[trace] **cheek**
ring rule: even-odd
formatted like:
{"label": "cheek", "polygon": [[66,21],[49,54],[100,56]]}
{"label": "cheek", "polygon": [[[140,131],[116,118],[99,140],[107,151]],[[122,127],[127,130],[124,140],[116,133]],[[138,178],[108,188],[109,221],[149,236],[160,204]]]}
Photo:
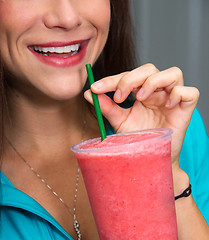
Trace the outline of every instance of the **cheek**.
{"label": "cheek", "polygon": [[12,9],[8,1],[1,0],[0,3],[0,50],[2,59],[4,59],[8,54],[8,47],[10,39],[11,32],[14,32],[15,30],[15,26],[13,17],[11,17],[13,13]]}
{"label": "cheek", "polygon": [[108,29],[109,29],[110,17],[110,1],[108,0],[88,0],[88,4],[85,5],[90,6],[92,6],[84,9],[83,7],[83,11],[85,11],[85,13],[86,17],[91,24],[95,26],[98,30],[105,31]]}
{"label": "cheek", "polygon": [[[103,0],[103,3],[101,7],[101,2],[102,2],[101,0],[96,2],[98,3],[95,6],[95,16],[94,20],[98,27],[99,29],[99,27],[105,31],[105,30],[109,29],[110,19],[110,5],[109,1]],[[93,13],[92,14],[93,16]]]}
{"label": "cheek", "polygon": [[29,1],[21,0],[0,0],[0,52],[2,60],[7,67],[11,70],[15,66],[13,61],[14,61],[18,51],[19,42],[23,41],[21,37],[30,27],[34,20],[34,16],[35,16],[31,10],[32,4],[29,4]]}
{"label": "cheek", "polygon": [[10,19],[12,20],[11,15],[12,14],[11,9],[8,3],[4,1],[1,0],[0,3],[0,26],[1,26]]}
{"label": "cheek", "polygon": [[32,18],[33,18],[32,14],[34,10],[34,6],[29,5],[27,1],[22,1],[4,0],[0,0],[0,23],[1,31],[3,27],[4,29],[4,30],[13,32],[18,30],[19,29],[23,29],[29,25]]}

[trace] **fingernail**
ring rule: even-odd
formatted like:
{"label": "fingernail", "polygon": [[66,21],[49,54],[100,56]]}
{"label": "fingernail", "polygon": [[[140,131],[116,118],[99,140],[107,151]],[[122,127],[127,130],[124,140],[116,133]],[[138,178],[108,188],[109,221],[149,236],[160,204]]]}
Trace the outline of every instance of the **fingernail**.
{"label": "fingernail", "polygon": [[102,81],[99,81],[94,83],[90,86],[93,87],[95,89],[99,89],[104,85]]}
{"label": "fingernail", "polygon": [[120,101],[121,97],[121,91],[118,89],[117,89],[114,95],[115,102],[116,101]]}
{"label": "fingernail", "polygon": [[141,87],[137,94],[137,99],[141,99],[143,97],[144,93],[144,89],[142,88]]}

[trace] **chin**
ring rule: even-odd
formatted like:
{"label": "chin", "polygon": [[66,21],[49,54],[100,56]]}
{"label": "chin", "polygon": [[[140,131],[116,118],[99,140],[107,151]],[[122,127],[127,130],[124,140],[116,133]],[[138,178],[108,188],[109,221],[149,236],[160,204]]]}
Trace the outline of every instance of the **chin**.
{"label": "chin", "polygon": [[71,100],[79,95],[80,94],[75,95],[71,95],[67,94],[63,95],[65,94],[60,95],[62,94],[55,94],[52,96],[51,94],[50,98],[56,101],[67,101]]}
{"label": "chin", "polygon": [[[59,76],[55,75],[50,77],[43,78],[38,82],[41,84],[34,84],[38,90],[42,92],[45,95],[52,99],[57,100],[68,100],[72,99],[77,96],[81,93],[84,87],[86,80],[85,76],[80,75],[76,74],[77,75],[70,74],[67,77],[66,75],[62,75],[60,74]],[[69,76],[70,75],[70,79]]]}
{"label": "chin", "polygon": [[82,91],[83,87],[75,88],[75,86],[70,88],[56,89],[56,91],[50,91],[46,93],[45,94],[52,99],[59,101],[67,101],[72,99],[78,96]]}

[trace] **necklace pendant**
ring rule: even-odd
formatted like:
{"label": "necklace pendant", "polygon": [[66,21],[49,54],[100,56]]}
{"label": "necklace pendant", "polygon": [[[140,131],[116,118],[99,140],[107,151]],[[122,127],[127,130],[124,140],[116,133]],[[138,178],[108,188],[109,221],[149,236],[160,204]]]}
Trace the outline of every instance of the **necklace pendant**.
{"label": "necklace pendant", "polygon": [[82,236],[80,232],[79,227],[80,226],[77,220],[75,214],[74,217],[74,228],[76,232],[77,236],[77,240],[81,240],[82,238]]}

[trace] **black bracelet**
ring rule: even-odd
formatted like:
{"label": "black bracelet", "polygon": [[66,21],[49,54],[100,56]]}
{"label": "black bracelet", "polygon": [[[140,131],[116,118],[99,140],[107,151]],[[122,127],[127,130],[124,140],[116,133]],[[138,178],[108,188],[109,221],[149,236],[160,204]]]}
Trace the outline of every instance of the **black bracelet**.
{"label": "black bracelet", "polygon": [[185,189],[183,193],[177,196],[175,196],[175,200],[180,199],[178,198],[186,197],[190,196],[192,191],[191,188],[191,184],[189,184],[189,187]]}

